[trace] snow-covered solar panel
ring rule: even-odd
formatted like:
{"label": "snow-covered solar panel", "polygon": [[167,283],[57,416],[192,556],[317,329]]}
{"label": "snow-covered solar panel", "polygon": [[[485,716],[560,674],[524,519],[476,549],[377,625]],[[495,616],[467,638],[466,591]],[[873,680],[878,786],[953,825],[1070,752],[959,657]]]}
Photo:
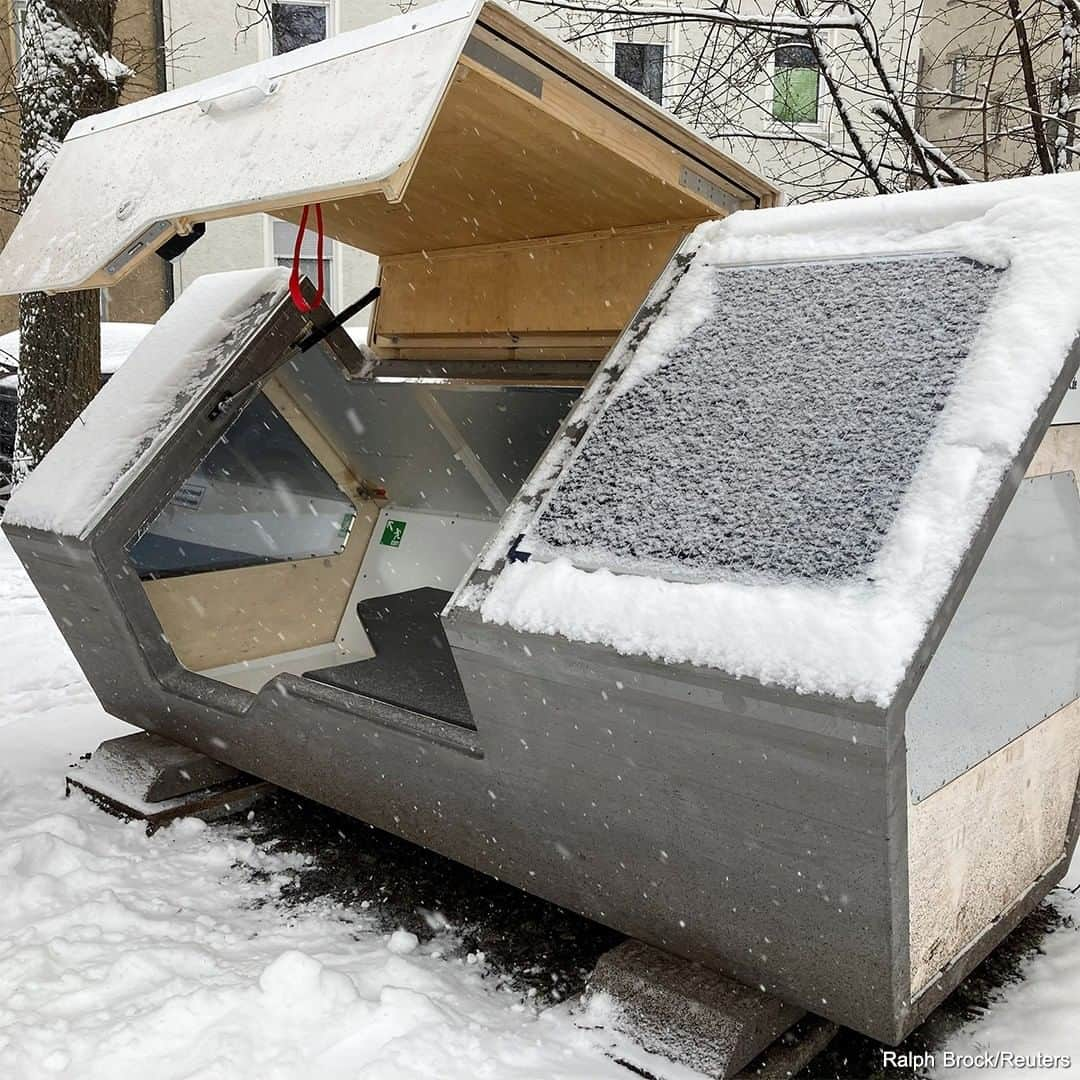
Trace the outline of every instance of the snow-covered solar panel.
{"label": "snow-covered solar panel", "polygon": [[632,368],[593,423],[527,536],[535,552],[568,556],[578,565],[654,574],[681,580],[838,580],[865,576],[907,491],[940,413],[993,298],[1001,271],[956,254],[716,268],[712,270],[710,312],[655,364],[637,374]]}

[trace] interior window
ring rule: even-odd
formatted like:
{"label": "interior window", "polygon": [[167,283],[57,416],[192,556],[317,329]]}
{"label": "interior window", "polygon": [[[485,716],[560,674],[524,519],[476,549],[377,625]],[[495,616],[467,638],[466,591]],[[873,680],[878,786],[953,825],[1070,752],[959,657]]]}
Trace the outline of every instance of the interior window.
{"label": "interior window", "polygon": [[286,53],[307,45],[324,40],[328,33],[326,5],[321,3],[287,2],[273,2],[271,6],[271,20],[273,51],[275,55]]}
{"label": "interior window", "polygon": [[626,42],[615,42],[615,76],[655,102],[663,104],[664,45],[660,44],[649,44]]}
{"label": "interior window", "polygon": [[337,554],[346,544],[355,515],[355,506],[262,393],[246,407],[227,432],[147,529],[129,547],[130,558],[142,577],[160,577]]}
{"label": "interior window", "polygon": [[789,40],[778,45],[774,51],[773,88],[773,116],[780,121],[791,124],[814,123],[818,121],[819,95],[819,70],[813,50],[805,40]]}

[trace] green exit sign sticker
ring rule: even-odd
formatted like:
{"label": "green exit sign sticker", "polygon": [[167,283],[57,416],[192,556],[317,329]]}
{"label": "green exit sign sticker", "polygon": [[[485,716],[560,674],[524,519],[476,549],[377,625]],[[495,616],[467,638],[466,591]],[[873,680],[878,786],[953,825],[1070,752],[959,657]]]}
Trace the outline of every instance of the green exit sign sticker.
{"label": "green exit sign sticker", "polygon": [[406,522],[398,520],[389,519],[386,523],[380,539],[382,545],[393,547],[399,547],[401,543],[406,526]]}

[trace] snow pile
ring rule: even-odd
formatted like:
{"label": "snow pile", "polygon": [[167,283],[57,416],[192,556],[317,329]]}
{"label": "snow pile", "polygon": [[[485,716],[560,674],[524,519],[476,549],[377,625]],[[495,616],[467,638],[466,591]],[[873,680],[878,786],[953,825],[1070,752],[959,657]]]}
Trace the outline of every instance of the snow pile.
{"label": "snow pile", "polygon": [[[568,422],[592,425],[548,493],[542,466],[521,495],[525,501],[546,498],[540,513],[559,496],[559,487],[604,424],[605,413],[654,375],[661,380],[678,347],[722,312],[713,286],[728,265],[953,252],[1001,270],[995,294],[945,399],[914,474],[906,485],[869,564],[856,576],[830,581],[794,576],[764,582],[728,577],[691,582],[590,570],[588,552],[552,559],[506,564],[483,595],[474,589],[461,600],[479,606],[484,618],[526,631],[556,634],[670,662],[690,662],[796,689],[888,705],[986,509],[1060,371],[1080,326],[1080,293],[1073,287],[1080,265],[1080,177],[1063,175],[804,207],[745,212],[699,227],[691,242],[698,253],[643,339],[616,348],[607,366],[626,362],[621,350],[633,350],[629,365],[606,400],[596,393],[585,395]],[[847,332],[844,308],[807,312],[837,335]],[[651,446],[652,453],[669,456],[672,476],[680,473],[677,446]],[[735,372],[726,393],[734,400],[748,390]],[[758,493],[764,516],[778,492],[763,487]],[[489,548],[488,560],[506,551],[504,529]],[[746,457],[734,464],[756,478],[757,462]],[[811,498],[802,509],[809,521],[822,510]],[[798,365],[801,342],[791,342],[791,364]],[[882,429],[887,418],[868,416],[866,422]],[[769,532],[768,520],[754,526]]]}
{"label": "snow pile", "polygon": [[297,858],[267,854],[229,830],[184,820],[148,839],[142,827],[110,818],[79,795],[63,798],[63,770],[77,755],[131,729],[104,714],[6,541],[0,536],[0,937],[0,1076],[30,1080],[64,1076],[87,1080],[189,1080],[284,1080],[434,1077],[442,1079],[625,1080],[625,1071],[606,1059],[561,1009],[540,1014],[519,996],[493,989],[480,964],[439,958],[441,938],[421,945],[405,930],[389,935],[374,929],[374,915],[323,906],[283,909],[273,903]]}
{"label": "snow pile", "polygon": [[[152,329],[152,324],[113,322],[102,322],[101,327],[101,370],[103,375],[113,375]],[[19,363],[20,333],[16,330],[0,336],[0,363],[17,367]],[[10,375],[0,379],[0,386],[16,387],[17,376]]]}
{"label": "snow pile", "polygon": [[[1019,1080],[1029,1077],[1075,1079],[1080,1056],[1080,939],[1080,859],[1076,858],[1064,882],[1048,898],[1066,919],[1065,924],[1039,942],[1039,954],[1024,965],[1020,981],[997,992],[992,1006],[949,1039],[944,1049],[956,1056],[951,1066],[941,1051],[928,1075],[943,1080],[984,1080],[988,1075]],[[1022,1059],[1057,1058],[1058,1064],[1034,1068],[1023,1063]],[[1013,1064],[997,1055],[1013,1055]]]}
{"label": "snow pile", "polygon": [[196,279],[139,345],[27,480],[16,490],[5,516],[5,522],[76,536],[84,535],[135,474],[141,462],[156,452],[262,323],[265,316],[287,291],[288,269],[278,267],[208,275]]}

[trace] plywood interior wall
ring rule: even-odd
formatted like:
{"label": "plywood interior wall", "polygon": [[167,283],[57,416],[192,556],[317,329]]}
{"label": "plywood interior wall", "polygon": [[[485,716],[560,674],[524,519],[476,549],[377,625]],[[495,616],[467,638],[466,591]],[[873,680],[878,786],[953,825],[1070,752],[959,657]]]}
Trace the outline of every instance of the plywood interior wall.
{"label": "plywood interior wall", "polygon": [[375,345],[390,348],[436,345],[449,334],[481,343],[492,335],[505,343],[567,343],[577,334],[583,345],[593,343],[602,355],[633,314],[682,239],[696,222],[689,222],[515,243],[391,257],[381,261],[380,283],[384,291],[375,315]]}
{"label": "plywood interior wall", "polygon": [[[911,989],[913,996],[926,987],[941,970],[1005,912],[1062,856],[1080,772],[1080,702],[1079,698],[927,798],[908,808]],[[1080,425],[1051,426],[1026,473],[1030,477],[1070,470],[1080,476]]]}
{"label": "plywood interior wall", "polygon": [[357,508],[357,516],[344,549],[335,555],[145,581],[144,589],[166,636],[182,665],[196,672],[333,642],[380,510],[376,503],[359,498],[359,480],[312,424],[297,403],[276,380],[271,380],[263,391]]}

